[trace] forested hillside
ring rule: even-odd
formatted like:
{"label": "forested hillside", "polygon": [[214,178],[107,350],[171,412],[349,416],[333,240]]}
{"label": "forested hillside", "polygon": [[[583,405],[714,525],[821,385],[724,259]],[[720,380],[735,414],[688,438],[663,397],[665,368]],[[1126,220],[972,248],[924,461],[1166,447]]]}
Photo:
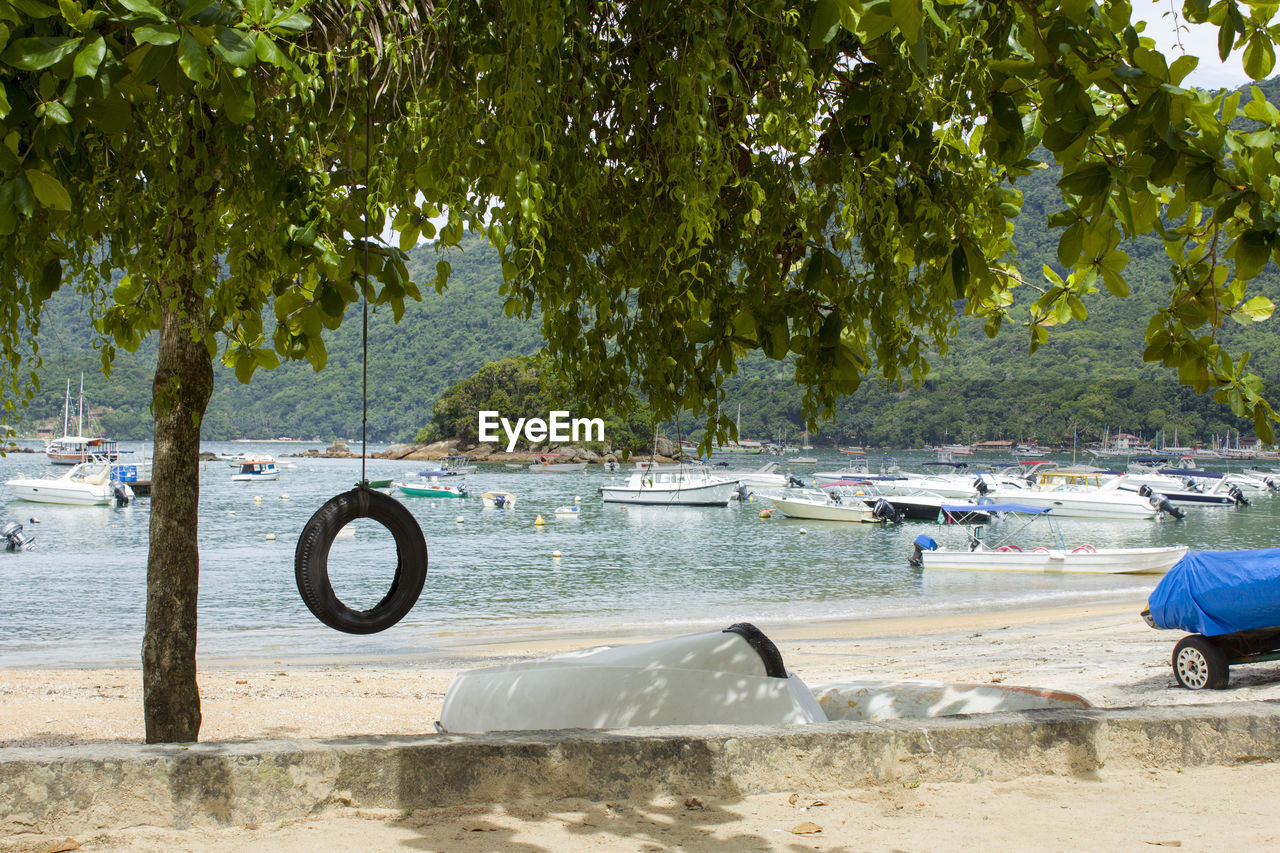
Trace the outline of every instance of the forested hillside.
{"label": "forested hillside", "polygon": [[[1251,431],[1251,423],[1234,418],[1225,407],[1176,384],[1170,371],[1141,361],[1146,320],[1168,295],[1168,264],[1157,238],[1143,238],[1123,247],[1130,257],[1128,275],[1133,291],[1125,300],[1100,294],[1087,301],[1089,318],[1062,328],[1033,356],[1028,356],[1029,334],[1014,318],[993,340],[986,337],[979,322],[957,315],[957,334],[947,353],[938,355],[923,389],[887,388],[873,377],[841,405],[834,421],[825,425],[817,441],[891,445],[999,438],[1070,441],[1073,432],[1092,440],[1105,429],[1147,433],[1178,430],[1180,441],[1203,440],[1229,430]],[[371,310],[369,342],[369,424],[371,441],[409,441],[432,420],[433,405],[445,390],[494,360],[538,352],[542,341],[538,323],[505,316],[497,254],[475,239],[448,256],[454,269],[445,293],[428,292],[394,325],[389,310]],[[328,339],[328,366],[317,374],[303,361],[256,373],[250,386],[241,385],[230,370],[220,370],[203,434],[209,440],[245,437],[358,438],[361,418],[361,339],[358,307]],[[76,388],[83,370],[89,407],[109,410],[95,426],[119,439],[148,436],[153,350],[119,354],[110,378],[101,374],[84,298],[64,291],[48,305],[40,338],[42,391],[18,424],[23,433],[55,421],[60,430],[66,379]],[[801,396],[787,364],[755,356],[728,382],[730,410],[742,404],[741,433],[756,437],[799,436]],[[1047,168],[1017,182],[1025,198],[1016,236],[1019,265],[1028,281],[1040,281],[1042,264],[1057,268],[1058,231],[1046,228],[1047,216],[1058,209],[1055,169]],[[1253,327],[1226,329],[1224,340],[1253,352],[1252,367],[1267,379],[1273,403],[1280,378],[1280,318]],[[415,280],[427,280],[438,259],[433,247],[422,245],[412,252]],[[1273,263],[1257,284],[1280,303],[1280,277]],[[1269,100],[1280,101],[1280,85],[1273,79],[1264,85]],[[1028,289],[1015,303],[1026,306],[1038,295]]]}

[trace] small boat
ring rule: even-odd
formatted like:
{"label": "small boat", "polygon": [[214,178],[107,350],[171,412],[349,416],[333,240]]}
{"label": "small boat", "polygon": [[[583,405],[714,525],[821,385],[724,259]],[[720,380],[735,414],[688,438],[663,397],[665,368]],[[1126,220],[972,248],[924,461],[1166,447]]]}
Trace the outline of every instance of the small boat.
{"label": "small boat", "polygon": [[779,463],[774,461],[755,469],[745,471],[735,470],[720,472],[725,478],[732,478],[747,486],[767,488],[780,487],[786,487],[792,484],[790,475],[778,471]]}
{"label": "small boat", "polygon": [[587,462],[559,462],[554,460],[565,458],[562,454],[540,454],[535,457],[535,461],[528,466],[528,470],[538,473],[568,473],[584,471],[587,466]]}
{"label": "small boat", "polygon": [[817,457],[810,457],[800,456],[789,459],[787,463],[794,465],[800,465],[817,464],[818,462]]}
{"label": "small boat", "polygon": [[510,492],[500,491],[487,491],[481,494],[483,506],[488,508],[507,509],[515,508],[516,496]]}
{"label": "small boat", "polygon": [[603,486],[598,490],[604,502],[673,506],[727,506],[738,490],[738,480],[712,477],[704,465],[656,465],[634,469],[625,486]]}
{"label": "small boat", "polygon": [[580,509],[575,498],[575,502],[573,505],[556,507],[554,513],[557,517],[568,518],[575,518],[579,517]]}
{"label": "small boat", "polygon": [[133,490],[126,484],[112,478],[110,462],[96,463],[80,463],[58,477],[31,478],[20,476],[5,482],[5,486],[13,496],[25,501],[75,505],[127,505],[133,496]]}
{"label": "small boat", "polygon": [[887,504],[883,502],[874,507],[865,503],[861,497],[834,488],[829,490],[784,496],[769,494],[760,495],[789,518],[851,522],[880,523],[891,519],[894,514],[892,507],[885,508]]}
{"label": "small boat", "polygon": [[[916,537],[913,554],[908,558],[909,564],[927,569],[963,569],[967,570],[1113,574],[1165,574],[1187,551],[1186,546],[1134,548],[1098,548],[1087,542],[1069,548],[1050,516],[1051,510],[1044,507],[1005,503],[991,503],[982,506],[989,513],[1007,513],[1026,516],[1028,521],[1013,529],[993,545],[984,540],[984,526],[978,525],[967,530],[968,544],[966,548],[941,547],[928,535]],[[1028,526],[1042,518],[1048,526],[1048,545],[1015,544],[1011,541],[1021,536]],[[963,511],[966,507],[943,504],[943,512]]]}
{"label": "small boat", "polygon": [[852,681],[810,686],[788,670],[776,645],[751,623],[737,623],[727,629],[637,644],[580,650],[550,657],[464,671],[450,685],[441,710],[439,728],[446,733],[567,729],[614,729],[641,726],[710,725],[803,725],[841,720],[880,720],[1051,708],[1088,709],[1090,703],[1075,694],[1014,685]]}
{"label": "small boat", "polygon": [[404,482],[399,482],[394,484],[396,488],[406,495],[418,497],[431,497],[464,498],[468,496],[467,485],[463,482],[452,484],[437,483],[425,479],[419,483],[415,484]]}
{"label": "small boat", "polygon": [[443,457],[442,463],[447,470],[463,475],[470,474],[475,474],[478,470],[476,465],[471,463],[470,457],[460,454],[450,454]]}
{"label": "small boat", "polygon": [[279,480],[280,474],[273,459],[249,459],[240,463],[237,473],[232,475],[231,480],[235,482],[246,482]]}

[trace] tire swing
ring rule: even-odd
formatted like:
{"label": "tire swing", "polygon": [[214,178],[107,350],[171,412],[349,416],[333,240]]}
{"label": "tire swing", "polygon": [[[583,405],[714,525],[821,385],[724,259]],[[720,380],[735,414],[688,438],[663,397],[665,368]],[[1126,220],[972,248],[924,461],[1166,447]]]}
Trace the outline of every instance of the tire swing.
{"label": "tire swing", "polygon": [[[312,516],[304,527],[295,552],[295,575],[298,589],[306,606],[319,621],[337,630],[353,634],[377,633],[394,625],[412,609],[423,588],[427,572],[428,554],[424,536],[416,520],[405,506],[387,494],[371,489],[364,480],[353,489],[331,498]],[[397,562],[389,590],[384,598],[371,609],[360,611],[348,607],[335,594],[328,573],[328,557],[330,548],[339,531],[348,523],[358,518],[370,518],[390,530],[396,544]]]}
{"label": "tire swing", "polygon": [[[390,496],[370,488],[365,469],[367,454],[368,363],[369,159],[365,158],[365,209],[362,344],[363,380],[361,478],[355,488],[332,498],[316,511],[303,528],[295,552],[295,579],[300,594],[307,607],[319,621],[336,630],[352,634],[370,634],[382,631],[396,624],[410,611],[420,596],[427,575],[428,554],[424,536],[418,522],[405,506]],[[397,560],[389,591],[378,604],[367,610],[354,610],[337,597],[329,577],[328,560],[330,549],[338,533],[350,522],[366,517],[386,527],[395,540]],[[371,119],[366,105],[365,128],[365,152],[370,151]]]}

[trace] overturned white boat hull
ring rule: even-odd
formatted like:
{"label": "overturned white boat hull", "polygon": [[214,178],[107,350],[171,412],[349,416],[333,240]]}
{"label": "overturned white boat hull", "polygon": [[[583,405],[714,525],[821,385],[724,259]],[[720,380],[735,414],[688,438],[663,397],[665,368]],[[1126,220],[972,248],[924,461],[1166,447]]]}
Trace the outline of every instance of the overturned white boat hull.
{"label": "overturned white boat hull", "polygon": [[[595,648],[553,657],[464,672],[455,678],[445,698],[440,725],[447,732],[476,732],[575,728],[604,729],[644,726],[711,724],[774,725],[819,722],[826,719],[811,692],[800,679],[779,670],[782,661],[769,639],[751,626],[734,626],[734,630],[693,635],[631,646]],[[773,666],[764,661],[769,651],[759,652],[738,629],[762,639],[775,659]]]}

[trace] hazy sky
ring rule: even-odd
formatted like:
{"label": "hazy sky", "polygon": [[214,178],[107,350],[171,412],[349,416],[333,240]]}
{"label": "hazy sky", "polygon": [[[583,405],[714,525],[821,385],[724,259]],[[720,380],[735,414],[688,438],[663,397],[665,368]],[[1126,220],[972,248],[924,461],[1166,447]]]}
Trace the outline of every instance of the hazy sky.
{"label": "hazy sky", "polygon": [[[1144,34],[1154,39],[1170,61],[1182,52],[1199,57],[1201,63],[1183,82],[1208,89],[1237,88],[1251,81],[1242,69],[1241,50],[1232,54],[1225,63],[1219,60],[1217,46],[1218,29],[1211,25],[1192,25],[1183,20],[1181,14],[1182,0],[1133,0],[1133,18],[1146,20],[1148,25]],[[1173,9],[1177,10],[1176,20],[1180,25],[1181,49],[1175,37],[1175,17],[1167,13]]]}

